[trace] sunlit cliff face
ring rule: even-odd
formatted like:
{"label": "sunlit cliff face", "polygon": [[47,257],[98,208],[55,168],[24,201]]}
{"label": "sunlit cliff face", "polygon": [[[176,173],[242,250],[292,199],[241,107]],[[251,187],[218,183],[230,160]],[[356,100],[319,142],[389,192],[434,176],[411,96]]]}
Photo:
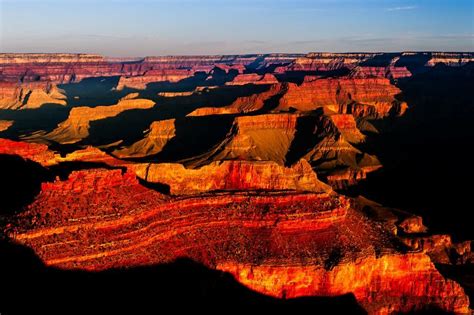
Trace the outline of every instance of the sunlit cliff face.
{"label": "sunlit cliff face", "polygon": [[305,297],[333,297],[349,294],[369,313],[376,314],[430,310],[469,313],[469,299],[461,285],[441,274],[434,264],[467,265],[472,262],[470,242],[430,233],[420,216],[408,211],[388,207],[348,192],[372,174],[383,171],[385,158],[374,149],[374,139],[389,131],[390,123],[409,115],[412,104],[406,101],[400,83],[408,84],[419,76],[455,68],[468,78],[473,54],[462,55],[422,53],[414,54],[328,54],[312,53],[305,56],[275,55],[170,57],[151,57],[133,60],[110,60],[94,55],[42,54],[0,54],[0,158],[5,158],[6,181],[21,173],[10,191],[20,190],[22,181],[29,186],[26,194],[16,201],[10,192],[1,197],[11,201],[1,214],[2,231],[8,241],[31,249],[47,268],[57,268],[65,272],[81,270],[103,273],[108,271],[169,264],[181,258],[188,258],[210,269],[224,272],[247,289],[281,301]]}

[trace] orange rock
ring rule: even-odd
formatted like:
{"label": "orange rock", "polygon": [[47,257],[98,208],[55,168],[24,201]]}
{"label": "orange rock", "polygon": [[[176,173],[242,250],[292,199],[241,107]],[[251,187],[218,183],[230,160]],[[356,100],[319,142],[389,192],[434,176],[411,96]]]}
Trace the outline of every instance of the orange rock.
{"label": "orange rock", "polygon": [[279,110],[288,110],[292,108],[302,111],[308,111],[322,107],[326,107],[335,112],[352,114],[356,116],[371,116],[382,117],[387,115],[392,107],[396,102],[394,96],[400,92],[398,88],[390,84],[388,79],[377,78],[363,79],[342,78],[340,79],[319,79],[309,82],[305,82],[299,86],[295,84],[289,83],[288,90],[284,95],[280,101]]}
{"label": "orange rock", "polygon": [[270,161],[262,162],[236,161],[229,161],[215,162],[197,169],[186,169],[183,165],[172,163],[150,164],[135,164],[130,166],[140,178],[150,182],[169,185],[171,194],[175,195],[192,194],[215,191],[250,191],[254,190],[283,191],[288,190],[322,192],[330,192],[331,188],[318,180],[310,165],[304,159],[290,168],[286,168]]}
{"label": "orange rock", "polygon": [[0,154],[18,155],[25,159],[29,159],[39,163],[44,166],[55,164],[56,158],[54,152],[50,151],[47,145],[41,144],[22,142],[13,141],[6,139],[0,138]]}
{"label": "orange rock", "polygon": [[460,285],[451,280],[446,280],[435,268],[428,256],[421,254],[408,254],[402,255],[397,254],[378,257],[370,256],[354,262],[337,265],[329,270],[317,266],[246,265],[231,263],[218,264],[217,269],[227,271],[233,274],[237,280],[250,288],[273,296],[291,298],[305,296],[334,296],[352,292],[358,301],[363,305],[370,314],[390,314],[396,312],[405,312],[422,309],[426,307],[436,307],[443,310],[459,313],[468,313],[469,305],[468,299]]}
{"label": "orange rock", "polygon": [[250,73],[252,74],[240,74],[235,77],[232,81],[226,83],[226,85],[235,85],[256,84],[274,84],[278,83],[278,81],[275,77],[275,76],[271,74],[259,75],[255,73]]}
{"label": "orange rock", "polygon": [[66,97],[61,90],[56,87],[56,85],[50,83],[44,82],[29,83],[21,84],[5,82],[0,82],[0,108],[7,109],[28,109],[41,107],[42,105],[49,104],[66,105]]}

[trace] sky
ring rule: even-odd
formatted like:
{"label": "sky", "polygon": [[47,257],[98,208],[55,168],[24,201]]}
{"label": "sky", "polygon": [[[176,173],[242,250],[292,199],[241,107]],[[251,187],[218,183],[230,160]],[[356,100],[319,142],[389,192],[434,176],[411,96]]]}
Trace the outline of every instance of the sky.
{"label": "sky", "polygon": [[159,55],[233,54],[252,53],[304,53],[312,51],[342,52],[387,51],[474,51],[474,0],[252,0],[16,0],[0,0],[0,52],[59,52],[92,53],[120,57]]}

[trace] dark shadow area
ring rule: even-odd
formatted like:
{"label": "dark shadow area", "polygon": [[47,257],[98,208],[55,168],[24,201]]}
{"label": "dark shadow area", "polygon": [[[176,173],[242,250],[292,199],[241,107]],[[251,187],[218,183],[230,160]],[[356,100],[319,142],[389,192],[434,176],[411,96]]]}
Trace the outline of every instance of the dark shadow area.
{"label": "dark shadow area", "polygon": [[359,66],[366,67],[385,67],[389,66],[393,58],[398,57],[396,56],[402,55],[399,53],[385,53],[374,56],[374,57],[360,63]]}
{"label": "dark shadow area", "polygon": [[169,185],[162,183],[155,183],[149,182],[140,178],[137,178],[140,184],[141,185],[150,189],[154,190],[158,192],[166,195],[170,195],[170,185]]}
{"label": "dark shadow area", "polygon": [[25,160],[19,156],[0,154],[0,170],[2,177],[3,184],[0,190],[0,216],[7,216],[19,212],[25,206],[32,202],[35,197],[41,190],[41,183],[45,181],[52,180],[53,178],[47,169],[35,162],[29,160]]}
{"label": "dark shadow area", "polygon": [[149,157],[155,161],[169,162],[181,160],[193,157],[207,152],[217,144],[224,140],[227,134],[230,131],[235,115],[210,115],[212,116],[188,117],[175,120],[175,136],[164,146],[162,151],[155,156]]}
{"label": "dark shadow area", "polygon": [[311,150],[319,141],[318,134],[319,130],[318,126],[319,116],[322,115],[322,109],[315,111],[314,115],[302,116],[297,118],[296,130],[294,138],[292,142],[285,158],[286,162],[285,164],[287,167],[292,165],[295,163]]}
{"label": "dark shadow area", "polygon": [[218,310],[224,312],[232,307],[246,307],[265,306],[270,308],[291,306],[293,311],[309,307],[318,314],[362,314],[366,313],[358,304],[353,295],[346,295],[334,297],[308,297],[293,299],[277,299],[254,292],[237,282],[230,274],[210,269],[189,259],[179,259],[168,264],[112,270],[100,272],[72,271],[61,270],[44,266],[34,252],[28,248],[5,241],[0,241],[0,276],[4,284],[2,292],[0,309],[3,314],[21,314],[32,309],[39,314],[62,314],[71,312],[88,314],[98,312],[103,309],[108,313],[130,309],[136,314],[145,311],[149,314],[162,312],[171,308],[172,310],[191,309],[195,312],[199,310]]}
{"label": "dark shadow area", "polygon": [[137,92],[137,90],[126,88],[119,91],[115,90],[120,78],[119,76],[113,76],[111,77],[94,77],[82,79],[80,82],[67,84],[58,85],[58,88],[64,90],[67,97],[67,103],[69,107],[84,106],[94,107],[97,106],[112,105],[117,103],[119,99],[132,92]]}
{"label": "dark shadow area", "polygon": [[337,77],[348,75],[351,71],[347,68],[342,68],[340,69],[324,71],[288,71],[282,74],[275,74],[279,82],[289,82],[294,83],[300,85],[303,83],[305,76],[318,76],[322,78]]}
{"label": "dark shadow area", "polygon": [[407,54],[400,56],[399,60],[395,63],[395,66],[400,67],[405,66],[412,74],[416,74],[424,72],[429,71],[429,68],[423,66],[430,60],[431,56],[431,53],[424,53],[420,52],[420,53]]}
{"label": "dark shadow area", "polygon": [[11,120],[15,123],[6,130],[0,133],[0,137],[12,139],[19,139],[20,136],[27,135],[37,131],[42,131],[49,132],[56,128],[59,123],[67,119],[70,109],[69,107],[56,104],[43,104],[40,108],[34,109],[12,110],[0,110],[0,120]]}
{"label": "dark shadow area", "polygon": [[[213,89],[201,94],[194,94],[190,96],[166,97],[160,97],[156,99],[157,105],[150,109],[134,109],[125,111],[114,117],[90,122],[89,137],[80,142],[80,144],[92,144],[96,145],[112,143],[123,139],[122,145],[129,145],[143,138],[143,132],[148,129],[151,123],[155,121],[170,119],[174,118],[178,120],[183,118],[196,109],[203,107],[224,107],[229,105],[238,98],[248,96],[269,90],[269,85],[245,85],[243,86],[224,86],[219,88]],[[205,127],[212,129],[212,125],[206,125]]]}
{"label": "dark shadow area", "polygon": [[227,72],[216,66],[209,74],[201,71],[195,72],[193,76],[181,80],[177,82],[168,82],[170,81],[148,83],[145,90],[140,91],[140,96],[156,100],[157,98],[157,94],[161,92],[189,92],[193,91],[198,87],[202,87],[223,86],[227,82],[232,81],[238,74],[237,70],[232,69]]}
{"label": "dark shadow area", "polygon": [[284,94],[284,92],[279,92],[279,93],[265,100],[262,108],[256,111],[254,111],[247,114],[254,116],[255,115],[257,115],[266,114],[272,111],[278,107],[280,103],[280,101]]}
{"label": "dark shadow area", "polygon": [[438,65],[429,71],[414,76],[399,83],[402,93],[399,97],[411,106],[404,116],[386,120],[376,126],[384,131],[367,141],[367,152],[376,154],[384,166],[381,171],[368,175],[367,180],[347,192],[353,195],[361,194],[386,206],[402,208],[423,216],[427,226],[435,233],[449,233],[457,239],[474,239],[474,233],[469,206],[472,202],[470,181],[474,176],[474,167],[472,162],[471,145],[474,140],[474,102],[472,96],[472,88],[474,84],[474,63],[460,67],[449,67]]}

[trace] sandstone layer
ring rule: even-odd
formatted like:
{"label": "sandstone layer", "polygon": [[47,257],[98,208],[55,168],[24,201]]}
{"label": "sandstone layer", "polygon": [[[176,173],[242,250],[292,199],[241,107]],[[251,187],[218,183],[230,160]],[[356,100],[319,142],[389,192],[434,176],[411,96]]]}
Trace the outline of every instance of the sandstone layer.
{"label": "sandstone layer", "polygon": [[393,106],[396,101],[394,96],[401,92],[398,88],[390,84],[390,80],[381,78],[361,79],[342,78],[340,79],[317,79],[313,81],[305,82],[299,86],[295,84],[290,83],[287,92],[283,95],[278,108],[281,110],[288,110],[292,108],[302,111],[306,111],[313,110],[320,107],[326,107],[334,112],[349,113],[358,116],[369,116],[382,117],[388,115]]}
{"label": "sandstone layer", "polygon": [[301,160],[290,168],[284,167],[270,161],[261,162],[233,161],[214,162],[196,169],[187,169],[181,164],[166,163],[156,164],[151,163],[143,164],[136,164],[131,167],[139,177],[149,182],[169,185],[171,195],[182,195],[216,191],[277,191],[286,190],[320,192],[330,192],[331,188],[317,179],[316,174],[306,160]]}
{"label": "sandstone layer", "polygon": [[[184,258],[239,285],[245,292],[276,303],[309,301],[313,298],[349,296],[370,314],[389,314],[422,311],[469,313],[470,274],[455,275],[445,270],[469,270],[474,262],[471,238],[459,236],[457,228],[466,224],[461,221],[466,188],[458,184],[470,171],[464,154],[452,155],[450,148],[462,148],[471,140],[469,90],[473,72],[473,53],[449,52],[397,52],[393,53],[333,53],[190,56],[156,56],[133,58],[111,58],[86,54],[0,54],[0,154],[5,190],[0,191],[0,246],[17,246],[37,258],[45,276],[39,283],[47,283],[49,274],[106,278],[126,273],[133,276],[147,269],[161,285],[157,270]],[[22,297],[29,298],[24,283],[18,280]],[[23,267],[31,262],[19,259],[11,265]],[[203,282],[197,281],[203,295],[209,293]],[[173,285],[181,288],[180,282],[172,279]]]}

